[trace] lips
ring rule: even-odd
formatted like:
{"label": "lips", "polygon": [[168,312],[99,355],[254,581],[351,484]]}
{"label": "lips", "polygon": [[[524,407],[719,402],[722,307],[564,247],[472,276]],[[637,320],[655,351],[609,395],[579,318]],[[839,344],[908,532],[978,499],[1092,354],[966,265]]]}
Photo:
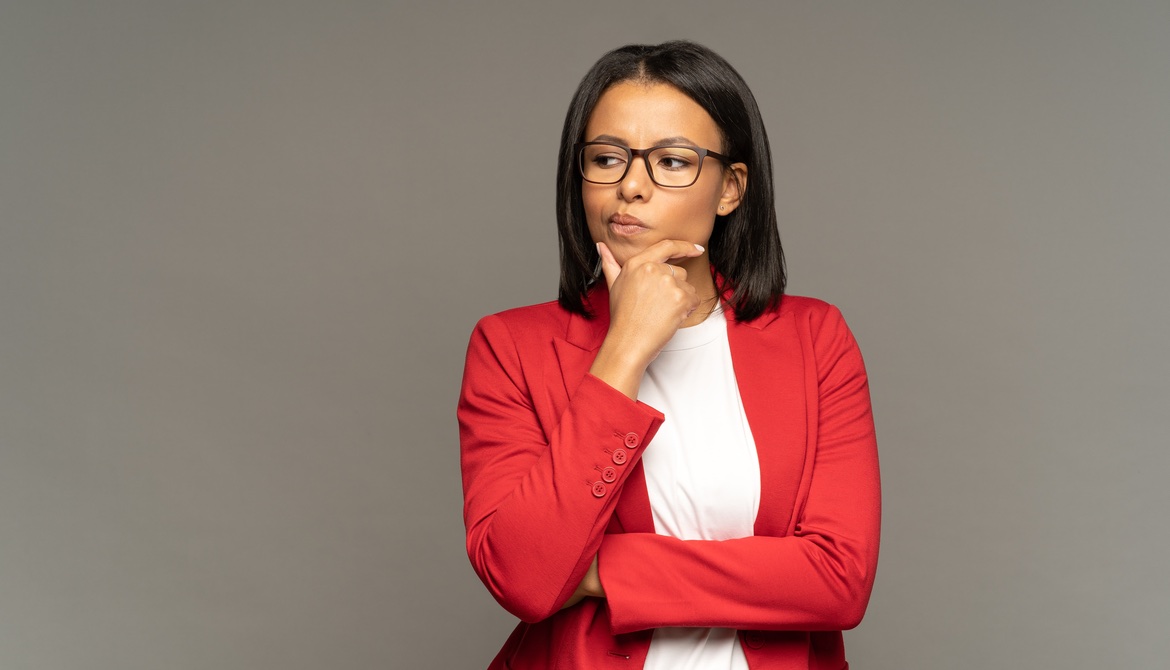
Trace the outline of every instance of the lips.
{"label": "lips", "polygon": [[616,233],[624,235],[633,235],[649,229],[639,218],[627,214],[615,213],[609,219],[612,228]]}

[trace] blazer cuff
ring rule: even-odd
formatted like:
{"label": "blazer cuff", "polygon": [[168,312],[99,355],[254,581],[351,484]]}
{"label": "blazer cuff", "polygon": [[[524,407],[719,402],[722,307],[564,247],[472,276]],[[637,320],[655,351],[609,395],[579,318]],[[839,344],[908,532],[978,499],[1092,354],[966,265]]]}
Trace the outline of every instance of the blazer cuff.
{"label": "blazer cuff", "polygon": [[586,433],[596,437],[578,445],[582,478],[589,487],[590,494],[598,498],[608,498],[617,491],[641,456],[643,450],[665,420],[664,414],[651,406],[632,399],[588,372],[574,393],[570,405],[580,408],[589,408],[577,415],[590,425]]}

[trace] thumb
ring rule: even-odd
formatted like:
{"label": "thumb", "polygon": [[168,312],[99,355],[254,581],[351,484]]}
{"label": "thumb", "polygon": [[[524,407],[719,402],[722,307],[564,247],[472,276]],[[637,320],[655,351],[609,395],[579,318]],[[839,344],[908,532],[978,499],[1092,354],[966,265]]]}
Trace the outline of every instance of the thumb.
{"label": "thumb", "polygon": [[621,269],[606,244],[598,242],[596,246],[601,259],[603,272],[607,283],[607,287],[611,288]]}

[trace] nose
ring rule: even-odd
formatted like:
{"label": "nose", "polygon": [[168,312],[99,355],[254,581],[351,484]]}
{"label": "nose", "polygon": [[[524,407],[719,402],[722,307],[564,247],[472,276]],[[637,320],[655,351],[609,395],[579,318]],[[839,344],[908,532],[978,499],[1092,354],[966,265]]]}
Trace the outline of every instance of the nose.
{"label": "nose", "polygon": [[640,156],[635,156],[632,161],[627,172],[619,184],[619,196],[625,200],[630,201],[640,198],[644,200],[648,199],[654,187],[654,183],[648,172],[648,167],[644,158]]}

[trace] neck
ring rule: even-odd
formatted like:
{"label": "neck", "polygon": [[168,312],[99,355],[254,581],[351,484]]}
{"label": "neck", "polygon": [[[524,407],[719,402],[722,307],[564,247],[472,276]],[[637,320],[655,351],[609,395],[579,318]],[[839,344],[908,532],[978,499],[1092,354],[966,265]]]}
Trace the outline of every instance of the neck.
{"label": "neck", "polygon": [[697,309],[682,323],[681,327],[688,327],[700,324],[709,316],[718,304],[718,297],[713,279],[710,270],[710,263],[707,252],[700,256],[692,258],[676,259],[671,263],[686,270],[687,276],[687,282],[693,286],[701,302]]}

